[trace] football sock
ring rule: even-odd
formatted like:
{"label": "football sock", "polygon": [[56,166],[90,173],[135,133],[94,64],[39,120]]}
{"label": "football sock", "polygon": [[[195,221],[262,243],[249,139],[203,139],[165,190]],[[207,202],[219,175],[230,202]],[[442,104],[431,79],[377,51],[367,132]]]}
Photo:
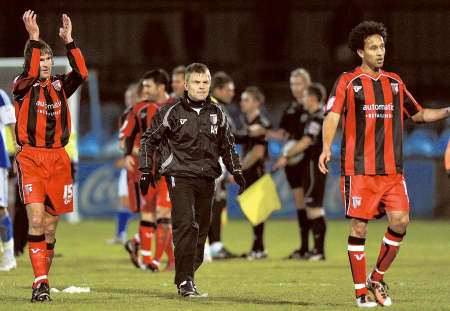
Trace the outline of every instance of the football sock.
{"label": "football sock", "polygon": [[54,249],[56,241],[56,239],[54,242],[46,244],[46,262],[47,274],[48,276],[51,267],[54,255]]}
{"label": "football sock", "polygon": [[132,214],[128,208],[120,208],[117,212],[116,216],[117,224],[117,228],[116,237],[117,237],[124,240],[126,239],[126,234],[129,221],[130,217],[131,219]]}
{"label": "football sock", "polygon": [[309,232],[310,226],[309,221],[307,217],[306,209],[297,209],[297,215],[298,223],[300,231],[300,241],[301,239],[300,252],[302,256],[305,253],[309,250]]}
{"label": "football sock", "polygon": [[0,219],[0,230],[0,237],[2,242],[9,242],[13,237],[13,225],[10,217],[8,214],[6,215]]}
{"label": "football sock", "polygon": [[390,266],[394,260],[399,250],[402,241],[406,233],[401,234],[394,231],[388,227],[381,244],[380,252],[377,261],[376,266],[373,271],[370,278],[374,281],[382,281],[384,274]]}
{"label": "football sock", "polygon": [[175,263],[174,248],[173,242],[173,238],[172,227],[169,232],[169,236],[165,251],[168,258],[168,265],[174,264]]}
{"label": "football sock", "polygon": [[310,220],[310,223],[312,228],[314,239],[315,248],[317,252],[323,254],[324,252],[324,242],[326,230],[326,225],[325,220],[323,216]]}
{"label": "football sock", "polygon": [[155,255],[154,259],[159,262],[160,262],[162,256],[167,247],[167,245],[170,241],[170,233],[171,229],[170,220],[169,218],[161,218],[157,220],[156,239],[156,244]]}
{"label": "football sock", "polygon": [[264,249],[263,239],[264,227],[264,223],[262,223],[255,226],[253,226],[254,240],[253,242],[252,251],[263,251]]}
{"label": "football sock", "polygon": [[355,288],[356,297],[367,294],[366,279],[366,261],[364,248],[365,240],[366,239],[349,236],[348,241],[348,254],[352,275]]}
{"label": "football sock", "polygon": [[140,253],[142,257],[144,264],[151,264],[152,260],[151,245],[155,228],[156,228],[156,224],[154,222],[150,222],[141,220],[140,223],[139,231],[140,239]]}
{"label": "football sock", "polygon": [[44,234],[40,235],[28,235],[28,241],[29,255],[31,262],[35,278],[33,285],[35,288],[39,283],[44,282],[48,282],[47,272],[46,251],[47,248]]}

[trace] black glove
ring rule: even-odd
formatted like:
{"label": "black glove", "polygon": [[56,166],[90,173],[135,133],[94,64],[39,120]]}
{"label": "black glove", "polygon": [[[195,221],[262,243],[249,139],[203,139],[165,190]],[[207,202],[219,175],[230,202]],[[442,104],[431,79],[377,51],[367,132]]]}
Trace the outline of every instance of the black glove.
{"label": "black glove", "polygon": [[243,175],[242,172],[238,172],[233,175],[235,181],[239,186],[239,194],[241,194],[245,191],[246,185],[246,183]]}
{"label": "black glove", "polygon": [[149,186],[150,185],[154,188],[156,188],[156,184],[155,179],[152,173],[143,173],[140,178],[139,184],[141,193],[145,196],[148,192]]}

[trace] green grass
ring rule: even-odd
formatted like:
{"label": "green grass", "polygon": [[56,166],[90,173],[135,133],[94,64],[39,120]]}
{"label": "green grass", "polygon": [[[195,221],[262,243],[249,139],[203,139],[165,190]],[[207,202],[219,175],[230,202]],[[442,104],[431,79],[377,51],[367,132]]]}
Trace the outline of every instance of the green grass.
{"label": "green grass", "polygon": [[[114,225],[112,221],[86,221],[76,225],[62,223],[58,229],[56,253],[63,255],[55,259],[50,277],[51,287],[64,288],[71,285],[91,287],[91,294],[53,294],[53,303],[44,305],[29,303],[32,274],[28,256],[18,258],[18,270],[0,274],[0,310],[189,310],[354,310],[353,287],[347,258],[346,243],[349,225],[344,221],[333,221],[328,223],[327,250],[327,260],[323,262],[306,262],[281,260],[297,246],[298,236],[295,221],[271,221],[267,224],[265,236],[270,259],[254,262],[236,260],[203,264],[196,276],[196,282],[200,291],[209,293],[209,299],[185,300],[178,298],[171,273],[152,273],[138,270],[132,266],[122,246],[107,246],[104,241],[112,235]],[[391,310],[450,310],[450,223],[441,221],[414,221],[408,229],[408,234],[395,263],[386,275],[386,280],[390,286],[394,304]],[[248,251],[251,240],[250,226],[244,221],[231,221],[224,229],[224,240],[229,249],[238,252]],[[372,266],[378,254],[379,244],[386,227],[385,221],[370,223],[367,247],[368,270]],[[135,232],[134,223],[129,232]]]}

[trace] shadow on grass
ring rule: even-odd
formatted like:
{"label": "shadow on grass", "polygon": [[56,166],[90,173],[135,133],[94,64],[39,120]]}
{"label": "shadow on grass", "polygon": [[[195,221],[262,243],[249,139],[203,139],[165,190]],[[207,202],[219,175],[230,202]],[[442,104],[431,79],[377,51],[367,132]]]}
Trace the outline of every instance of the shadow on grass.
{"label": "shadow on grass", "polygon": [[176,292],[172,293],[169,293],[152,289],[152,290],[124,288],[98,288],[95,292],[109,294],[125,294],[138,296],[148,298],[152,297],[161,299],[174,300],[191,303],[193,302],[203,304],[212,304],[216,302],[244,304],[270,305],[275,306],[313,306],[317,304],[309,302],[297,301],[291,301],[279,299],[272,297],[268,297],[264,299],[252,297],[226,296],[212,296],[205,298],[181,298]]}

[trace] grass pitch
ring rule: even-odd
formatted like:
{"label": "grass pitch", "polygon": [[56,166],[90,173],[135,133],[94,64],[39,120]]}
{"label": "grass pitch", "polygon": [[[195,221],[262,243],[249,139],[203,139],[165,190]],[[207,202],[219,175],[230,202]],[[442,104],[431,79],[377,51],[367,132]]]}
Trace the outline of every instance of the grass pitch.
{"label": "grass pitch", "polygon": [[[72,285],[92,288],[91,292],[84,294],[52,293],[53,302],[49,304],[31,304],[29,300],[31,295],[32,270],[27,255],[18,259],[18,270],[0,273],[0,310],[209,310],[356,310],[353,295],[353,286],[346,252],[348,225],[346,221],[329,221],[326,243],[327,260],[323,262],[290,261],[281,259],[298,246],[298,235],[295,221],[274,220],[267,222],[265,236],[269,259],[258,261],[235,260],[207,263],[202,266],[195,277],[199,291],[210,293],[207,299],[182,299],[177,296],[172,273],[154,273],[138,270],[132,266],[126,253],[121,246],[108,246],[104,241],[112,236],[114,225],[113,221],[87,221],[74,225],[62,223],[58,229],[56,253],[63,256],[55,258],[50,276],[51,287],[62,289]],[[405,241],[395,262],[384,278],[390,286],[394,305],[391,310],[450,310],[450,222],[440,221],[413,221],[409,228]],[[251,229],[246,221],[231,221],[224,229],[224,241],[229,249],[238,253],[247,251],[251,243]],[[380,241],[386,228],[385,221],[377,221],[369,224],[369,234],[366,245],[368,269],[372,267],[378,254]],[[135,222],[130,228],[129,233],[135,232]]]}

